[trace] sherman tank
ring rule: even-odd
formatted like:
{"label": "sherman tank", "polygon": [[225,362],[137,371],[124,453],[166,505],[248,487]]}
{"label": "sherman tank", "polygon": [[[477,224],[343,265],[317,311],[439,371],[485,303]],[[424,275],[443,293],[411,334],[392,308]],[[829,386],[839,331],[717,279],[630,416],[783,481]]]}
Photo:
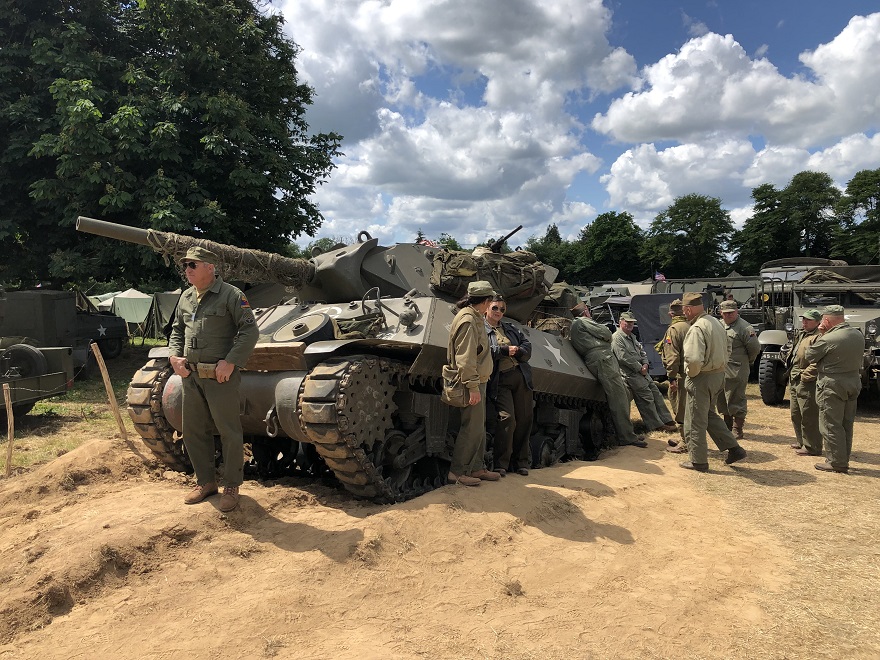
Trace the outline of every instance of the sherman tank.
{"label": "sherman tank", "polygon": [[[292,299],[255,310],[260,339],[242,374],[240,409],[244,431],[260,476],[281,476],[302,462],[325,465],[352,496],[382,502],[402,501],[444,484],[459,420],[459,411],[440,402],[440,372],[446,358],[449,328],[457,311],[454,305],[469,279],[489,279],[505,290],[509,319],[518,323],[533,345],[532,364],[536,407],[531,446],[535,468],[566,458],[595,458],[601,446],[609,444],[614,434],[602,389],[566,338],[527,325],[556,275],[555,269],[518,266],[516,255],[508,259],[488,249],[483,256],[449,252],[427,244],[398,244],[386,248],[364,231],[349,245],[340,245],[306,261],[171,234],[79,217],[77,230],[149,246],[175,264],[192,244],[209,248],[222,259],[217,271],[228,281],[280,284]],[[128,410],[139,434],[159,459],[174,470],[190,470],[181,435],[182,384],[169,365],[167,347],[151,349],[148,363],[135,374],[128,390]]]}

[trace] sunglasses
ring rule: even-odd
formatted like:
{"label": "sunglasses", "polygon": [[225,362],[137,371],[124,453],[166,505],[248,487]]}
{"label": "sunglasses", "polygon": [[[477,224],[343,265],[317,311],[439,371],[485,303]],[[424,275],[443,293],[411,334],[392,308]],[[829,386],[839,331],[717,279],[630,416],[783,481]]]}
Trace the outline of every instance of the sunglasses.
{"label": "sunglasses", "polygon": [[184,265],[186,269],[191,269],[193,270],[197,268],[198,264],[198,262],[190,261],[188,262],[184,262],[183,266]]}
{"label": "sunglasses", "polygon": [[501,311],[502,313],[506,312],[506,309],[496,305],[494,305],[490,307],[491,311]]}

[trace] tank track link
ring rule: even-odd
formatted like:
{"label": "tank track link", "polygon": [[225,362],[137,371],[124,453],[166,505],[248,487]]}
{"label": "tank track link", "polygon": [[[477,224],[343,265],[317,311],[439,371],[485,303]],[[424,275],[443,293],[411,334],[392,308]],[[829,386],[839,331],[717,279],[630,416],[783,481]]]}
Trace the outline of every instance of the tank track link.
{"label": "tank track link", "polygon": [[176,436],[175,431],[165,418],[162,411],[162,394],[166,383],[174,372],[167,358],[150,359],[134,376],[127,391],[127,409],[138,433],[146,444],[159,460],[171,469],[184,472],[192,472],[192,468],[184,448],[182,439]]}

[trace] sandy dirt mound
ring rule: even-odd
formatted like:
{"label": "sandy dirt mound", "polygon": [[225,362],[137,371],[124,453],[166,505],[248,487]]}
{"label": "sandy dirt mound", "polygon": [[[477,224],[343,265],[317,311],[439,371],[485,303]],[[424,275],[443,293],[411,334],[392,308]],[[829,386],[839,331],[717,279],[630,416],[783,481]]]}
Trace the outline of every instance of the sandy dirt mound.
{"label": "sandy dirt mound", "polygon": [[216,498],[192,507],[181,503],[192,482],[139,457],[117,439],[96,439],[46,465],[0,484],[0,578],[5,586],[0,602],[0,658],[263,658],[556,658],[879,657],[878,611],[877,478],[877,417],[860,418],[852,476],[820,474],[787,450],[787,410],[767,409],[766,421],[751,423],[748,461],[730,468],[715,453],[708,476],[679,469],[679,458],[663,452],[666,436],[653,434],[650,449],[624,448],[595,463],[571,462],[472,489],[450,485],[404,504],[385,506],[359,503],[333,488],[291,480],[283,484],[245,483],[241,508],[226,517],[216,509]]}

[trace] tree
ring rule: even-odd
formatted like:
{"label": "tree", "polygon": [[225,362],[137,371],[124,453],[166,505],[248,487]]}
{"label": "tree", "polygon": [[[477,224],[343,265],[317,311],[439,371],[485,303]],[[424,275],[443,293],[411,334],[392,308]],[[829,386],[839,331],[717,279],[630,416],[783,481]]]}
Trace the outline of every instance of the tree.
{"label": "tree", "polygon": [[536,254],[537,258],[545,264],[559,270],[556,281],[565,281],[569,283],[581,283],[580,270],[584,262],[581,252],[581,247],[580,243],[563,240],[556,224],[550,224],[542,238],[530,237],[526,242],[526,248]]}
{"label": "tree", "polygon": [[830,257],[832,237],[840,225],[834,211],[840,197],[840,192],[835,186],[828,173],[805,171],[795,175],[789,184],[780,194],[781,207],[799,240],[800,254],[792,256]]}
{"label": "tree", "polygon": [[836,228],[831,251],[831,257],[842,258],[854,264],[866,264],[878,258],[880,247],[880,169],[858,171],[848,183],[844,194],[839,201],[837,207],[837,214],[841,225]]}
{"label": "tree", "polygon": [[659,269],[669,278],[694,277],[719,277],[728,274],[731,265],[727,255],[734,230],[728,211],[722,209],[720,199],[697,194],[689,194],[676,199],[671,206],[656,216],[649,229],[641,253],[642,261],[651,265],[652,269]]}
{"label": "tree", "polygon": [[454,251],[462,251],[464,248],[459,244],[457,240],[444,231],[439,237],[438,242],[443,248]]}
{"label": "tree", "polygon": [[625,212],[608,212],[599,215],[591,224],[583,228],[579,236],[580,252],[583,262],[579,266],[581,281],[611,280],[621,278],[628,281],[637,281],[645,278],[649,270],[643,266],[639,256],[645,239],[642,231],[635,223],[632,216]]}
{"label": "tree", "polygon": [[735,234],[731,242],[733,247],[738,253],[735,267],[744,273],[757,273],[764,262],[800,254],[800,245],[799,234],[792,226],[787,215],[782,207],[781,194],[772,184],[766,183],[753,189],[751,195],[754,202],[753,215],[746,220],[742,229]]}
{"label": "tree", "polygon": [[283,252],[292,236],[315,233],[323,218],[310,197],[331,171],[341,138],[336,133],[309,135],[304,116],[314,91],[298,81],[294,63],[299,47],[283,36],[281,16],[262,14],[250,0],[143,0],[137,3],[106,0],[45,1],[9,0],[0,6],[0,141],[0,243],[6,256],[0,278],[27,283],[52,278],[57,281],[123,278],[133,284],[171,274],[150,251],[73,232],[77,215],[87,215],[138,227],[183,233],[241,246]]}

